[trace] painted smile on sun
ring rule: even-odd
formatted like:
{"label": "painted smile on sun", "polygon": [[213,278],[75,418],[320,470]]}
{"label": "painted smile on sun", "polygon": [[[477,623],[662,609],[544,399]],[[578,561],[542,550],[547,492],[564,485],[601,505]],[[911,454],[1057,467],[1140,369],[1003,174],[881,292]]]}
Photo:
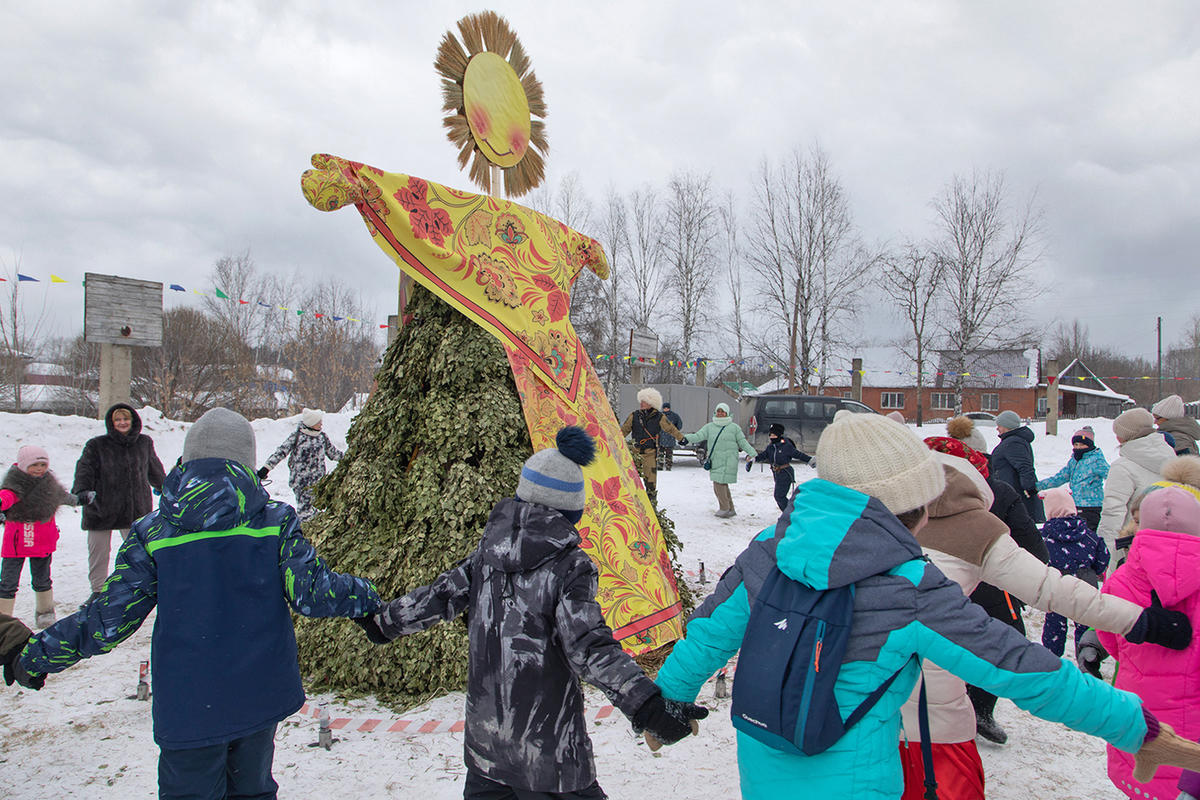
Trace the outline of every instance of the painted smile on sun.
{"label": "painted smile on sun", "polygon": [[543,121],[532,117],[545,117],[545,108],[541,87],[517,38],[504,20],[491,11],[463,18],[458,24],[465,49],[451,33],[444,35],[435,64],[443,79],[444,110],[450,113],[443,120],[450,140],[460,148],[458,162],[464,167],[471,161],[470,178],[490,194],[498,193],[500,187],[492,185],[491,164],[501,168],[504,176],[504,188],[509,196],[520,196],[539,184],[544,174],[544,155],[548,150]]}

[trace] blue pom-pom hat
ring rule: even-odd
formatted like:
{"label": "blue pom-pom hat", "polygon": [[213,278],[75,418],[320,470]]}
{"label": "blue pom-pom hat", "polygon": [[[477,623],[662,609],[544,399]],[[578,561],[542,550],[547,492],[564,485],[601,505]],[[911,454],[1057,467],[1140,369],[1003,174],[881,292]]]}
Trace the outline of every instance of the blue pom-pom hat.
{"label": "blue pom-pom hat", "polygon": [[556,436],[556,447],[537,452],[524,462],[516,493],[517,497],[525,502],[534,503],[558,510],[574,522],[580,519],[586,500],[585,485],[581,467],[591,463],[595,455],[595,444],[593,438],[580,427],[571,426],[561,429]]}

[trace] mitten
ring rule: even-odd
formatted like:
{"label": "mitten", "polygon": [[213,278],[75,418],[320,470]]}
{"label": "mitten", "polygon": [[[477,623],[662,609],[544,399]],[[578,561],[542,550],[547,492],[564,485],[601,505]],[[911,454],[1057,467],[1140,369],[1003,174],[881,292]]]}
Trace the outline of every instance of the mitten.
{"label": "mitten", "polygon": [[1107,654],[1100,642],[1094,629],[1088,629],[1080,639],[1076,651],[1076,660],[1081,670],[1090,674],[1097,678],[1101,678],[1100,665]]}
{"label": "mitten", "polygon": [[262,480],[266,479],[269,473],[268,467],[264,466],[259,469],[256,474],[259,479]]}
{"label": "mitten", "polygon": [[751,471],[752,463],[752,461],[748,460],[745,463],[745,470],[747,473]]}
{"label": "mitten", "polygon": [[684,446],[685,446],[689,445],[689,441],[686,437],[681,439],[680,438],[679,443]]}
{"label": "mitten", "polygon": [[370,642],[377,645],[388,644],[391,640],[383,632],[374,619],[374,615],[367,615],[367,616],[352,618],[352,621],[363,629]]}
{"label": "mitten", "polygon": [[1146,643],[1159,645],[1175,650],[1184,650],[1191,644],[1192,630],[1190,621],[1184,612],[1164,609],[1156,593],[1152,591],[1151,606],[1143,611],[1126,637],[1127,641],[1135,644]]}
{"label": "mitten", "polygon": [[44,685],[46,675],[37,673],[29,673],[21,663],[21,657],[22,647],[5,660],[3,667],[4,682],[11,687],[14,682],[25,688],[36,691],[41,689]]}
{"label": "mitten", "polygon": [[96,498],[97,494],[94,490],[87,490],[77,493],[77,499],[79,505],[84,506],[93,504]]}
{"label": "mitten", "polygon": [[1200,745],[1176,735],[1170,725],[1159,721],[1147,710],[1143,706],[1143,711],[1147,725],[1147,734],[1141,748],[1134,754],[1135,760],[1134,779],[1143,783],[1151,781],[1159,765],[1169,765],[1191,770],[1200,770]]}

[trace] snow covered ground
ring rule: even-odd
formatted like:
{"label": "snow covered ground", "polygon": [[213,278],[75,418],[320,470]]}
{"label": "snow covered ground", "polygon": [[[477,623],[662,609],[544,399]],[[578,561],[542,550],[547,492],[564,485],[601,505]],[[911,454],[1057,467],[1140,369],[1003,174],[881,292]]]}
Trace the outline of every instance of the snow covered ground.
{"label": "snow covered ground", "polygon": [[[0,687],[0,796],[21,800],[52,798],[155,798],[157,749],[152,740],[149,704],[134,700],[139,662],[148,658],[152,619],[115,651],[51,677],[41,693]],[[353,718],[330,751],[309,746],[317,740],[317,721],[297,715],[281,725],[276,738],[275,774],[282,797],[317,797],[335,792],[345,797],[461,797],[463,776],[461,732],[416,733],[423,727],[442,731],[461,718],[464,696],[455,692],[399,714],[368,699],[310,696],[310,704],[327,703],[332,716]],[[715,700],[709,683],[699,699],[715,710],[697,737],[652,755],[619,713],[594,722],[593,735],[601,784],[613,798],[734,798],[738,796],[734,738],[727,699]],[[980,741],[990,798],[1121,798],[1105,777],[1104,744],[1058,725],[1042,722],[1001,700],[996,715],[1011,737],[1003,748]],[[752,537],[777,519],[769,470],[742,473],[732,492],[739,515],[726,521],[712,517],[717,504],[707,475],[690,456],[680,456],[673,471],[660,474],[659,493],[684,543],[683,566],[694,573],[703,561],[710,586]],[[0,414],[0,459],[14,459],[19,444],[38,443],[50,452],[52,470],[68,485],[84,441],[104,431],[97,420],[41,414]],[[58,519],[63,534],[52,568],[59,615],[69,614],[87,596],[86,545],[75,509],[62,509]],[[1083,422],[1066,422],[1057,437],[1044,437],[1044,424],[1032,424],[1038,474],[1047,477],[1067,463],[1071,434]],[[143,413],[144,431],[153,437],[160,457],[168,469],[180,454],[186,426],[148,410]],[[296,424],[296,418],[255,421],[260,464]],[[1098,443],[1110,460],[1117,454],[1109,420],[1091,420]],[[336,444],[344,444],[350,415],[327,414],[324,427]],[[272,471],[271,493],[291,502],[285,462]],[[15,605],[18,617],[33,619],[33,597],[25,577]],[[1031,639],[1040,638],[1041,613],[1026,612]],[[590,712],[608,703],[600,693],[589,689]],[[370,717],[389,721],[370,732],[356,730]],[[386,731],[396,717],[412,721],[402,733]],[[813,469],[797,466],[800,481],[815,476]],[[942,434],[942,426],[925,426],[921,435]],[[996,443],[995,428],[982,429],[991,446]]]}

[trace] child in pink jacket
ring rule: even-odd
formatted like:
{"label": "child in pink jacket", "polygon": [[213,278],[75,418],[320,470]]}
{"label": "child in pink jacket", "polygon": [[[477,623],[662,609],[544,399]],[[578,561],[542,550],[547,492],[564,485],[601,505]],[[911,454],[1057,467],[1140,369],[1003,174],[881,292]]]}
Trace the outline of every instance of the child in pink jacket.
{"label": "child in pink jacket", "polygon": [[[1155,488],[1144,496],[1140,511],[1141,528],[1136,534],[1127,559],[1104,584],[1102,591],[1145,605],[1153,604],[1185,612],[1195,628],[1200,626],[1200,504],[1195,495],[1178,487]],[[1173,650],[1149,644],[1133,644],[1111,633],[1099,632],[1100,640],[1118,662],[1116,686],[1140,695],[1146,708],[1173,727],[1179,736],[1193,741],[1200,738],[1200,637],[1194,638],[1186,650]],[[1108,773],[1115,786],[1131,798],[1176,798],[1180,768],[1160,766],[1150,784],[1141,784],[1132,779],[1133,757],[1108,747]]]}
{"label": "child in pink jacket", "polygon": [[[8,471],[0,485],[0,518],[4,519],[3,535],[0,544],[0,613],[12,615],[17,591],[25,560],[29,559],[31,583],[35,596],[36,624],[39,629],[54,624],[55,617],[50,568],[59,535],[54,515],[60,505],[79,505],[79,499],[61,486],[49,469],[49,456],[43,448],[27,444],[19,449],[16,463]],[[84,504],[94,499],[94,492],[84,492]]]}

